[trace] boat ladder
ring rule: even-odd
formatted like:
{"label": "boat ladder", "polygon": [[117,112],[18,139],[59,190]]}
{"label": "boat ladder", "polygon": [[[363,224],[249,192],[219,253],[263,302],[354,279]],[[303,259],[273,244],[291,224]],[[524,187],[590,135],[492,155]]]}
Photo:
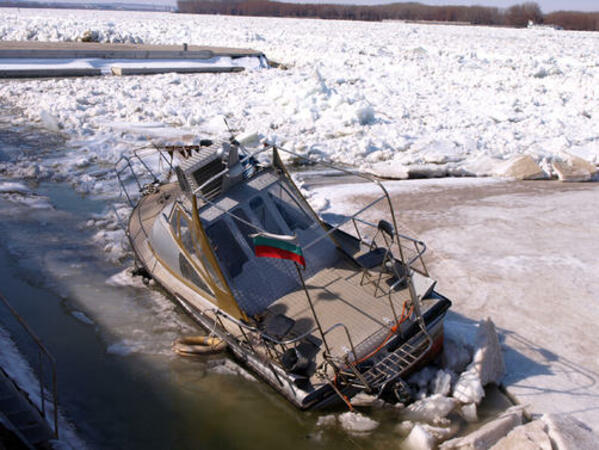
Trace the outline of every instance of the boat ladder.
{"label": "boat ladder", "polygon": [[382,393],[385,387],[398,378],[409,369],[418,363],[431,346],[430,338],[421,331],[420,331],[407,342],[402,344],[394,351],[388,354],[383,358],[375,363],[376,364],[361,375],[362,379],[366,382],[364,388],[373,392]]}

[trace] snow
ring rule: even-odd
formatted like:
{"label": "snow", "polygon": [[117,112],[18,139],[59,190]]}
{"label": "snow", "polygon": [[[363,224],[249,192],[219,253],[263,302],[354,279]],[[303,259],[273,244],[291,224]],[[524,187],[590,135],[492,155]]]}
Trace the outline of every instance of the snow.
{"label": "snow", "polygon": [[[95,32],[101,42],[131,42],[153,44],[194,44],[256,48],[275,60],[284,62],[290,70],[263,70],[214,76],[170,74],[161,75],[2,82],[0,94],[5,103],[23,110],[16,123],[40,124],[63,133],[98,158],[98,163],[111,163],[134,146],[153,138],[139,129],[118,133],[107,123],[163,123],[167,138],[226,136],[226,128],[216,131],[210,124],[224,115],[235,132],[266,138],[302,154],[316,155],[356,166],[361,170],[395,178],[422,176],[490,176],[500,165],[517,155],[528,155],[544,170],[564,158],[562,152],[569,151],[596,165],[599,161],[599,106],[597,84],[599,69],[594,58],[599,49],[599,39],[592,33],[452,26],[397,23],[377,23],[128,12],[1,9],[0,14],[0,40],[76,41],[86,32]],[[61,169],[69,179],[71,162],[67,160]],[[102,192],[108,186],[91,186],[92,192]],[[89,65],[110,64],[87,61]]]}

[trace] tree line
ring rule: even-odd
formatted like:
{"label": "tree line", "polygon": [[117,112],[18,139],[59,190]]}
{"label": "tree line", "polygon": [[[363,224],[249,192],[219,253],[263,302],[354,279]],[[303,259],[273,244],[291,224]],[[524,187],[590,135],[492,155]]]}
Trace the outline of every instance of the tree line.
{"label": "tree line", "polygon": [[287,3],[265,0],[177,0],[178,12],[185,13],[214,14],[253,16],[313,18],[347,20],[381,21],[388,20],[458,22],[480,25],[490,25],[524,27],[531,21],[536,24],[545,24],[573,30],[599,30],[599,13],[589,13],[562,11],[544,15],[537,3],[529,2],[512,6],[506,9],[477,6],[433,6],[416,3],[397,3],[371,6],[330,4],[309,4]]}

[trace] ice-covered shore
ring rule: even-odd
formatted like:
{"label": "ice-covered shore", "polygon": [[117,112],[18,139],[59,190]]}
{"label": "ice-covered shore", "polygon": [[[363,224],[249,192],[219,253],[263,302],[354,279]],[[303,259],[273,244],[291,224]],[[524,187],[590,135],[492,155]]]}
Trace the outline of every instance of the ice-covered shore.
{"label": "ice-covered shore", "polygon": [[38,124],[64,133],[81,152],[63,164],[65,172],[87,157],[111,163],[131,147],[155,138],[185,139],[226,134],[222,115],[237,132],[255,132],[301,153],[329,157],[388,177],[465,175],[486,176],[506,173],[505,161],[522,154],[530,155],[543,171],[540,176],[557,176],[553,163],[577,156],[599,165],[599,36],[595,33],[387,23],[377,23],[120,12],[29,10],[1,9],[0,14],[0,40],[77,40],[88,30],[96,31],[101,41],[164,44],[195,44],[253,47],[290,66],[289,70],[261,70],[232,75],[169,75],[2,82],[0,101],[23,111],[16,123]]}

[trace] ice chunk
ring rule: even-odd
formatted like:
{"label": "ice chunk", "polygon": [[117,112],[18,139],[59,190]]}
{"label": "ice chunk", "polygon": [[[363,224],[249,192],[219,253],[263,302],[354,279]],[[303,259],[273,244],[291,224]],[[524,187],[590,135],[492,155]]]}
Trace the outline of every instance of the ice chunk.
{"label": "ice chunk", "polygon": [[505,163],[500,165],[496,170],[497,175],[507,177],[515,178],[521,180],[526,180],[545,179],[549,177],[530,155],[520,155],[512,158]]}
{"label": "ice chunk", "polygon": [[380,407],[384,406],[385,402],[381,399],[377,398],[376,396],[367,394],[364,392],[360,392],[351,398],[351,404],[355,407]]}
{"label": "ice chunk", "polygon": [[456,399],[443,396],[439,394],[435,394],[417,401],[405,408],[402,412],[402,416],[408,420],[428,422],[434,424],[443,423],[443,419],[453,411],[457,404]]}
{"label": "ice chunk", "polygon": [[410,433],[407,437],[401,444],[401,448],[404,450],[430,450],[434,448],[436,444],[435,440],[432,434],[428,431],[420,424],[416,424],[413,428]]}
{"label": "ice chunk", "polygon": [[453,397],[463,403],[472,403],[479,404],[481,400],[484,396],[484,392],[479,373],[475,369],[471,368],[460,375],[454,387],[453,393]]}
{"label": "ice chunk", "polygon": [[547,433],[547,425],[539,419],[534,421],[514,428],[511,432],[496,443],[491,450],[509,450],[513,449],[524,450],[552,450],[551,442]]}
{"label": "ice chunk", "polygon": [[413,421],[408,420],[400,422],[397,426],[396,424],[394,431],[401,436],[406,436],[411,432],[415,425]]}
{"label": "ice chunk", "polygon": [[469,367],[475,369],[478,373],[483,386],[492,383],[499,384],[505,373],[505,365],[495,326],[491,319],[489,318],[480,322],[476,338],[476,345],[473,360]]}
{"label": "ice chunk", "polygon": [[460,343],[446,337],[444,340],[444,344],[442,356],[442,366],[446,369],[450,370],[456,373],[461,373],[472,360],[472,353],[468,348]]}
{"label": "ice chunk", "polygon": [[0,182],[0,193],[8,193],[12,194],[15,193],[19,194],[26,195],[32,194],[32,191],[28,187],[21,183],[13,182]]}
{"label": "ice chunk", "polygon": [[316,425],[318,427],[332,427],[336,425],[337,423],[337,417],[333,414],[328,414],[330,415],[320,416],[318,419]]}
{"label": "ice chunk", "polygon": [[397,161],[383,161],[374,164],[365,170],[366,173],[369,173],[378,177],[390,179],[408,179],[408,171],[404,165]]}
{"label": "ice chunk", "polygon": [[478,322],[446,319],[444,326],[444,333],[445,341],[450,340],[468,349],[473,350],[476,338],[478,326]]}
{"label": "ice chunk", "polygon": [[456,375],[452,371],[446,370],[439,370],[434,377],[431,382],[430,391],[434,394],[439,394],[445,396],[449,395],[451,391],[452,383]]}
{"label": "ice chunk", "polygon": [[437,444],[446,440],[454,436],[459,430],[459,423],[453,423],[448,426],[444,427],[434,426],[427,424],[422,424],[422,427],[433,436],[434,439]]}
{"label": "ice chunk", "polygon": [[439,450],[445,450],[465,448],[478,449],[487,449],[493,445],[506,435],[514,428],[522,424],[522,413],[521,408],[510,408],[504,412],[501,416],[482,426],[482,427],[468,435],[450,440],[445,442],[439,446]]}
{"label": "ice chunk", "polygon": [[365,125],[372,124],[375,120],[375,112],[371,105],[365,105],[360,107],[356,110],[356,114],[358,121],[361,125]]}
{"label": "ice chunk", "polygon": [[587,450],[596,449],[599,441],[599,436],[594,433],[592,429],[574,417],[565,415],[562,416],[554,414],[544,414],[541,419],[547,425],[549,436],[556,446],[558,450]]}
{"label": "ice chunk", "polygon": [[560,181],[567,182],[579,182],[590,181],[598,171],[597,167],[584,159],[573,155],[567,155],[566,162],[554,161],[552,165],[553,168],[557,174]]}
{"label": "ice chunk", "polygon": [[361,434],[368,433],[372,431],[377,428],[379,424],[378,422],[363,415],[362,414],[348,411],[348,412],[341,414],[338,418],[341,425],[344,430],[350,433],[355,434]]}
{"label": "ice chunk", "polygon": [[460,408],[460,412],[463,418],[469,423],[473,423],[478,422],[477,407],[478,406],[474,403],[471,403],[464,405]]}
{"label": "ice chunk", "polygon": [[44,127],[51,131],[58,132],[60,131],[60,126],[58,121],[52,114],[45,110],[40,110],[40,120],[43,126]]}

